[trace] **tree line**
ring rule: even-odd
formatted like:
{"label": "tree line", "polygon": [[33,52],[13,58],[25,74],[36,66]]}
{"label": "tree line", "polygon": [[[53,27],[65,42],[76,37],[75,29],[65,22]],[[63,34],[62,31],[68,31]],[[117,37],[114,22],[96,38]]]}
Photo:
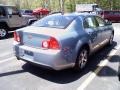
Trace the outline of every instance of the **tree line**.
{"label": "tree line", "polygon": [[51,11],[60,11],[61,9],[61,1],[65,2],[63,4],[65,12],[71,12],[75,11],[75,6],[76,4],[87,3],[97,3],[102,9],[109,10],[120,10],[120,0],[0,0],[0,4],[15,5],[19,8],[24,9],[34,9],[38,7],[43,7],[47,8]]}

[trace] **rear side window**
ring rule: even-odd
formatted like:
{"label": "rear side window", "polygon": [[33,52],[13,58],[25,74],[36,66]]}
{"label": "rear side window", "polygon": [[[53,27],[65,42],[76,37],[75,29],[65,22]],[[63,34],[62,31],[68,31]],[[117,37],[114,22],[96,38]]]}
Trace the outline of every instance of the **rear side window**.
{"label": "rear side window", "polygon": [[89,17],[85,18],[83,25],[84,25],[84,28],[94,28],[98,27],[98,24],[95,18],[93,17]]}

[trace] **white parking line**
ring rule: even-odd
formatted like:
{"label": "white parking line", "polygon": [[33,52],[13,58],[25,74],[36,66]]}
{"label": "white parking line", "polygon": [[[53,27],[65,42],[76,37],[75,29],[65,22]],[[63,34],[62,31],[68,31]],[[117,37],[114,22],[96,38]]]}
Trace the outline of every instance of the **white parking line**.
{"label": "white parking line", "polygon": [[99,66],[95,71],[91,73],[89,77],[76,89],[79,90],[85,90],[85,89],[92,81],[97,75],[103,67],[103,66],[107,65],[107,64],[111,58],[111,57],[117,53],[118,49],[120,49],[120,45],[117,46],[117,47],[110,52],[108,56],[109,56],[109,57],[101,62],[98,66]]}
{"label": "white parking line", "polygon": [[9,59],[5,59],[1,61],[0,62],[1,63],[2,63],[15,59],[17,57],[12,56],[14,57],[7,58]]}
{"label": "white parking line", "polygon": [[0,54],[0,58],[8,55],[14,53],[12,52],[8,52],[6,53]]}

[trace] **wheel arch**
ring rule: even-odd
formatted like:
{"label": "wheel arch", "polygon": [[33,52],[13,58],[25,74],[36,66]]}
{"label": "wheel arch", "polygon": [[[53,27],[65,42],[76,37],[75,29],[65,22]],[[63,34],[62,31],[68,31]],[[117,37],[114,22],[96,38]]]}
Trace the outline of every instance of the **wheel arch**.
{"label": "wheel arch", "polygon": [[81,49],[86,49],[88,51],[88,55],[89,57],[90,49],[89,43],[86,42],[86,43],[81,44],[78,49],[77,52],[76,58],[75,61],[74,69],[78,71],[78,70],[82,70],[80,69],[79,68],[78,62],[80,61],[78,61],[79,53],[83,50]]}
{"label": "wheel arch", "polygon": [[[85,42],[85,40],[81,41],[82,40],[78,41],[77,45],[76,46],[76,53],[78,56],[79,51],[83,48],[86,48],[88,51],[88,56],[90,53],[90,47],[89,42]],[[77,58],[77,56],[75,57]],[[86,39],[86,41],[87,41],[87,40]]]}
{"label": "wheel arch", "polygon": [[9,28],[8,24],[7,23],[3,21],[4,22],[0,22],[0,27],[4,27]]}

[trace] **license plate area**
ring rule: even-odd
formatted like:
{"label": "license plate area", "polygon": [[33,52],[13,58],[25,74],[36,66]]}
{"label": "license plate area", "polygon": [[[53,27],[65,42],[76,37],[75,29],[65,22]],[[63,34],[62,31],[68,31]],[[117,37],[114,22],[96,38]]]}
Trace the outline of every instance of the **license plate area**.
{"label": "license plate area", "polygon": [[26,55],[33,56],[33,52],[29,51],[27,51],[25,50],[24,52]]}

